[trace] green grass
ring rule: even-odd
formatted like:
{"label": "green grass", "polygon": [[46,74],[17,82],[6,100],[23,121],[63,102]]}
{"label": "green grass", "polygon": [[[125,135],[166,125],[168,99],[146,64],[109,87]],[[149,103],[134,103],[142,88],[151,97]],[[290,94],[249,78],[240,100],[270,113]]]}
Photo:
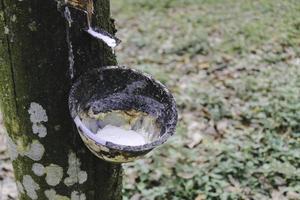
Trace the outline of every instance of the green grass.
{"label": "green grass", "polygon": [[117,19],[118,35],[123,41],[117,52],[120,64],[139,69],[151,74],[169,87],[176,97],[180,115],[177,133],[167,144],[156,150],[146,158],[125,166],[125,174],[124,199],[160,200],[243,199],[263,200],[268,199],[300,199],[300,47],[300,1],[296,0],[156,0],[149,1],[140,0],[112,0],[113,17]]}

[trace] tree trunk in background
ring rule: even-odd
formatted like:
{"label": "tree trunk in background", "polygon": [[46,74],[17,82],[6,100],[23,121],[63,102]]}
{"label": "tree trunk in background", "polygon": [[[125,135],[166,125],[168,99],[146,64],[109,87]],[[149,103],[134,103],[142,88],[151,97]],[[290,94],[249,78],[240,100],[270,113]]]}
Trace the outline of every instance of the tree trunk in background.
{"label": "tree trunk in background", "polygon": [[[58,12],[56,2],[52,0],[1,0],[1,26],[0,35],[1,43],[0,52],[1,56],[0,63],[0,94],[1,106],[8,135],[8,143],[21,200],[35,199],[66,200],[121,200],[122,166],[104,162],[92,155],[83,144],[75,129],[68,110],[68,93],[72,84],[69,74],[68,47],[66,40],[66,23],[62,15]],[[74,12],[73,23],[70,33],[75,59],[75,79],[90,68],[116,64],[116,60],[110,49],[101,42],[96,40],[80,29],[76,20],[81,19],[80,14]],[[110,16],[109,0],[96,0],[95,5],[95,24],[111,33],[115,32]]]}

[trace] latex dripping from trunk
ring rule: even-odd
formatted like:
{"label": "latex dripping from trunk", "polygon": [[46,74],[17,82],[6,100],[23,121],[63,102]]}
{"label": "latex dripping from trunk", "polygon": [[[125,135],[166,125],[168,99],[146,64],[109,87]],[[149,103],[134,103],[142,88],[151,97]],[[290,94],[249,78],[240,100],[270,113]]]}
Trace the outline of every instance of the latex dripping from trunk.
{"label": "latex dripping from trunk", "polygon": [[92,25],[92,17],[94,13],[94,5],[93,0],[66,0],[65,3],[66,6],[70,6],[74,8],[82,11],[86,14],[87,18],[87,26],[89,27],[85,27],[85,31],[91,35],[93,37],[103,41],[105,43],[110,47],[112,48],[112,49],[114,53],[114,49],[121,41],[117,38],[106,31],[99,28],[93,28]]}

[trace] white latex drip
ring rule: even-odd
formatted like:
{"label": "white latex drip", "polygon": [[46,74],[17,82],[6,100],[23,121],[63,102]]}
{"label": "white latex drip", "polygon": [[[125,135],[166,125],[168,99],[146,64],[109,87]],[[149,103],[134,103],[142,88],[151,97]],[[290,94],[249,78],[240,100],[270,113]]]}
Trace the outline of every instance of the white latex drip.
{"label": "white latex drip", "polygon": [[132,130],[126,130],[119,127],[114,126],[110,125],[106,125],[103,129],[99,129],[96,135],[94,136],[98,139],[114,143],[119,145],[134,146],[138,146],[146,144],[146,141],[144,137],[139,133]]}
{"label": "white latex drip", "polygon": [[74,62],[75,57],[74,56],[72,42],[71,44],[69,29],[72,25],[73,19],[72,21],[71,13],[68,7],[65,7],[64,15],[68,23],[67,32],[67,41],[69,53],[68,57],[69,63],[69,70],[70,78],[73,79],[74,77],[74,68],[75,60]]}
{"label": "white latex drip", "polygon": [[87,31],[89,34],[98,39],[100,39],[104,42],[110,47],[114,50],[114,49],[117,45],[117,41],[113,38],[110,37],[106,35],[100,34],[102,33],[97,32],[90,27],[89,28]]}
{"label": "white latex drip", "polygon": [[71,13],[68,7],[66,5],[65,9],[64,14],[66,20],[67,20],[69,27],[73,26],[72,25],[73,19],[72,21]]}
{"label": "white latex drip", "polygon": [[74,60],[75,56],[74,58],[73,47],[71,41],[69,41],[69,58],[68,56],[69,64],[69,71],[71,79],[75,78],[74,77],[74,66],[75,62]]}

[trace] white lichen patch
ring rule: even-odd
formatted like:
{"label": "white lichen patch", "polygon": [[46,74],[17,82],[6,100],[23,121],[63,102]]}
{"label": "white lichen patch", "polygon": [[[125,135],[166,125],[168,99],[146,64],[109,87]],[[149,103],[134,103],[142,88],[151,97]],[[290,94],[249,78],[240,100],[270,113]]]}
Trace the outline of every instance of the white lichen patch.
{"label": "white lichen patch", "polygon": [[45,168],[42,164],[38,163],[34,163],[32,167],[32,171],[33,171],[35,175],[39,176],[43,176],[45,173]]}
{"label": "white lichen patch", "polygon": [[44,193],[48,200],[70,200],[70,198],[65,196],[59,195],[58,195],[54,189],[49,189],[51,190],[46,190]]}
{"label": "white lichen patch", "polygon": [[78,174],[78,180],[79,184],[82,184],[87,181],[87,172],[83,171],[80,171]]}
{"label": "white lichen patch", "polygon": [[10,31],[8,27],[6,25],[4,28],[4,32],[7,36],[10,32]]}
{"label": "white lichen patch", "polygon": [[83,184],[86,180],[87,182],[87,172],[83,171],[80,169],[81,163],[79,159],[77,158],[75,153],[71,152],[70,152],[68,156],[68,160],[69,166],[67,173],[70,176],[64,179],[64,184],[67,186],[71,186],[75,184],[76,183]]}
{"label": "white lichen patch", "polygon": [[46,136],[47,134],[47,130],[43,123],[48,122],[48,117],[46,113],[46,111],[40,104],[33,102],[32,102],[28,111],[28,112],[30,115],[30,121],[33,123],[32,128],[33,133],[38,135],[38,136],[42,138]]}
{"label": "white lichen patch", "polygon": [[16,184],[19,192],[23,194],[24,193],[25,193],[22,183],[18,181],[16,181]]}
{"label": "white lichen patch", "polygon": [[47,134],[47,129],[44,125],[40,124],[33,124],[32,129],[34,134],[38,134],[38,136],[42,138],[46,136]]}
{"label": "white lichen patch", "polygon": [[63,168],[58,165],[54,164],[50,164],[49,166],[45,167],[42,164],[38,163],[34,163],[32,167],[32,171],[33,171],[35,175],[40,176],[42,176],[46,174],[46,178],[45,179],[48,185],[53,186],[54,186],[58,185],[61,181],[63,177]]}
{"label": "white lichen patch", "polygon": [[35,161],[37,161],[41,160],[45,151],[45,150],[44,146],[39,142],[40,141],[34,140],[30,146],[28,151],[24,152],[20,152],[21,156],[23,154],[31,159]]}
{"label": "white lichen patch", "polygon": [[16,160],[19,154],[17,150],[17,146],[11,138],[7,136],[7,140],[8,152],[12,161]]}
{"label": "white lichen patch", "polygon": [[48,122],[46,121],[48,121],[48,117],[47,116],[46,111],[42,106],[37,103],[33,103],[35,102],[31,103],[30,107],[28,111],[30,115],[30,119],[32,123]]}
{"label": "white lichen patch", "polygon": [[51,186],[55,186],[59,184],[63,177],[63,168],[57,165],[53,164],[49,165],[45,170],[46,174],[46,180],[47,184]]}
{"label": "white lichen patch", "polygon": [[86,200],[86,195],[84,193],[80,193],[77,191],[73,191],[71,194],[71,200]]}
{"label": "white lichen patch", "polygon": [[45,151],[45,149],[44,147],[39,141],[35,140],[28,146],[26,147],[24,147],[22,141],[20,140],[17,141],[17,145],[10,137],[7,136],[7,140],[8,150],[10,157],[12,161],[16,160],[18,157],[19,156],[26,156],[35,161],[37,161],[41,160]]}
{"label": "white lichen patch", "polygon": [[15,14],[13,14],[10,19],[11,19],[12,22],[16,22],[17,18]]}
{"label": "white lichen patch", "polygon": [[51,190],[46,190],[44,193],[46,197],[50,200],[55,200],[56,192],[54,189],[49,189]]}
{"label": "white lichen patch", "polygon": [[32,199],[34,200],[38,199],[38,195],[37,195],[36,191],[40,189],[40,186],[33,180],[31,176],[27,175],[23,176],[23,185],[27,195],[28,196]]}

